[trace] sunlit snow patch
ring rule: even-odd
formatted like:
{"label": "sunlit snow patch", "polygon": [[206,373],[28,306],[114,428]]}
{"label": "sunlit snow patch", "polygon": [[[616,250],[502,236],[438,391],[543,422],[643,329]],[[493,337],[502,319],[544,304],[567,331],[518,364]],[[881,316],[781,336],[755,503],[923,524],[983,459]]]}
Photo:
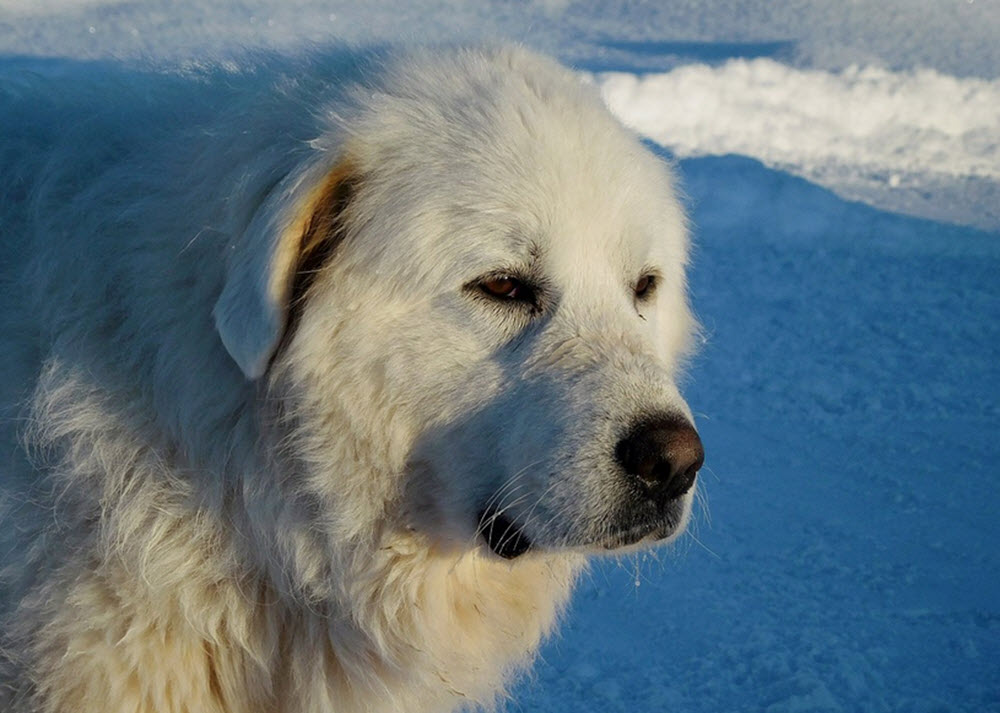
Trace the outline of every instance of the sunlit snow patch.
{"label": "sunlit snow patch", "polygon": [[849,197],[892,210],[1000,230],[1000,80],[952,77],[932,70],[897,72],[871,67],[853,67],[841,72],[796,69],[767,58],[733,60],[718,66],[692,63],[663,74],[602,73],[594,76],[608,105],[626,124],[683,157],[734,153],[754,157],[771,166],[799,174]]}

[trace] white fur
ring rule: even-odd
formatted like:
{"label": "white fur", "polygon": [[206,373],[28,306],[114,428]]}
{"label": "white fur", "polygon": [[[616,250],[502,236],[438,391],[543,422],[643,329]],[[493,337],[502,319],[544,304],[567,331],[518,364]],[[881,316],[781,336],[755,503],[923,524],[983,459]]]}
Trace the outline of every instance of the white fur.
{"label": "white fur", "polygon": [[[2,77],[0,215],[0,465],[4,502],[0,708],[6,711],[199,712],[441,711],[492,701],[550,630],[586,553],[616,547],[609,508],[620,496],[613,444],[637,414],[668,410],[689,415],[673,383],[692,325],[684,290],[685,228],[665,168],[609,116],[593,89],[551,61],[517,48],[262,59],[247,67],[148,72],[104,66],[61,66],[39,73],[9,68]],[[342,177],[353,189],[337,223],[341,242],[316,275],[292,330],[289,301],[309,225]],[[468,286],[495,271],[531,271],[545,287],[541,306],[532,314],[495,304]],[[490,503],[518,521],[534,547],[510,562],[490,553],[477,530],[479,510]],[[637,304],[631,285],[648,269],[659,274],[655,300]],[[690,493],[668,525],[676,537],[688,516]]]}

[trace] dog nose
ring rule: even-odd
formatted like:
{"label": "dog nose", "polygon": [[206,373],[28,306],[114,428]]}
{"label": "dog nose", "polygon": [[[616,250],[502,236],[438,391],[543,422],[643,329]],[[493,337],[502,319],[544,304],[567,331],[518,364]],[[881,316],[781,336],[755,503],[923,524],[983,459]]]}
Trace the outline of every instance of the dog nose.
{"label": "dog nose", "polygon": [[616,457],[626,473],[639,479],[649,491],[651,497],[661,503],[680,497],[691,489],[704,460],[703,446],[696,430],[685,419],[678,417],[666,417],[639,422],[616,446]]}

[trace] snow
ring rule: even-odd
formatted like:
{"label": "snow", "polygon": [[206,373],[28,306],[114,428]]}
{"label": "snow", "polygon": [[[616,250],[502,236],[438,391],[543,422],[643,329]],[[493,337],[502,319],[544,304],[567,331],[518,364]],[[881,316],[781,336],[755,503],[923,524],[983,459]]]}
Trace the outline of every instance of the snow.
{"label": "snow", "polygon": [[234,52],[241,45],[292,51],[308,42],[514,38],[558,55],[598,83],[612,108],[677,164],[697,243],[691,275],[692,297],[707,337],[685,383],[708,453],[692,534],[672,549],[594,563],[558,635],[545,647],[535,673],[516,688],[507,712],[809,711],[1000,711],[1000,531],[997,518],[1000,441],[1000,6],[993,0],[856,0],[833,2],[747,0],[652,2],[557,0],[518,3],[418,0],[408,4],[258,0],[208,4],[198,1],[6,0],[0,4],[0,56],[173,61]]}
{"label": "snow", "polygon": [[233,0],[210,3],[199,0],[1,0],[0,5],[0,51],[16,54],[94,57],[147,55],[176,57],[249,45],[293,49],[308,41],[346,40],[352,42],[394,41],[431,42],[459,38],[507,38],[558,54],[580,65],[661,70],[678,55],[699,57],[776,51],[795,65],[838,70],[853,64],[879,65],[894,69],[924,65],[955,76],[996,77],[1000,68],[1000,11],[995,0],[712,0],[521,0],[515,3],[504,0],[414,0],[410,2],[359,2],[355,0]]}
{"label": "snow", "polygon": [[[670,72],[642,76],[621,72],[599,74],[597,80],[607,104],[633,129],[685,157],[734,153],[757,158],[767,164],[833,188],[846,197],[874,202],[881,207],[993,229],[1000,229],[1000,79],[960,79],[929,69],[894,72],[882,68],[853,66],[838,72],[796,69],[767,58],[731,60],[718,67],[700,63],[683,65]],[[938,189],[931,195],[922,195],[930,183]]]}

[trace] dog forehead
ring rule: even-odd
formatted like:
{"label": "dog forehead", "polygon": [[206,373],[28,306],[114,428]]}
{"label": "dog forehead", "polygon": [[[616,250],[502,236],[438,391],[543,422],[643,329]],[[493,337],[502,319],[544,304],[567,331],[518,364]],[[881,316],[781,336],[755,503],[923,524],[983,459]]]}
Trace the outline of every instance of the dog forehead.
{"label": "dog forehead", "polygon": [[[368,107],[353,145],[373,205],[394,206],[395,225],[385,224],[380,232],[394,241],[419,242],[414,254],[435,256],[435,264],[503,263],[534,249],[552,257],[551,264],[572,271],[575,266],[617,263],[615,269],[634,271],[638,263],[683,262],[686,235],[665,167],[608,113],[595,90],[563,67],[523,51],[505,49],[484,55],[470,52],[409,61],[390,71],[381,91],[364,97]],[[383,221],[372,215],[372,226]]]}
{"label": "dog forehead", "polygon": [[338,152],[348,158],[358,177],[351,211],[352,233],[340,253],[338,271],[364,276],[395,293],[441,294],[491,272],[530,270],[562,291],[576,289],[596,297],[635,281],[644,269],[666,277],[665,284],[682,285],[688,245],[683,217],[673,194],[669,170],[608,112],[595,88],[553,61],[520,50],[503,48],[423,54],[389,65],[381,79],[355,96],[357,104]]}
{"label": "dog forehead", "polygon": [[465,264],[479,264],[483,270],[525,266],[546,279],[562,285],[583,285],[589,281],[616,284],[637,279],[641,271],[650,270],[672,279],[687,262],[688,241],[684,220],[661,168],[655,165],[655,157],[623,154],[585,156],[586,148],[576,152],[546,151],[540,148],[531,158],[534,165],[503,182],[486,167],[471,178],[466,202],[453,194],[450,199],[462,202],[452,212],[451,227],[439,237],[443,242],[462,242]]}
{"label": "dog forehead", "polygon": [[[589,276],[617,282],[634,279],[643,268],[669,272],[685,263],[686,237],[682,219],[671,200],[635,178],[636,186],[626,187],[623,182],[606,182],[595,174],[546,176],[547,166],[510,180],[501,180],[487,167],[471,168],[463,181],[451,182],[453,174],[417,175],[406,181],[396,172],[391,183],[378,188],[376,195],[362,196],[365,234],[355,245],[364,253],[360,267],[385,263],[402,278],[450,283],[457,278],[466,281],[493,271],[527,272],[555,283],[578,283]],[[399,254],[408,256],[404,264],[399,261]]]}

